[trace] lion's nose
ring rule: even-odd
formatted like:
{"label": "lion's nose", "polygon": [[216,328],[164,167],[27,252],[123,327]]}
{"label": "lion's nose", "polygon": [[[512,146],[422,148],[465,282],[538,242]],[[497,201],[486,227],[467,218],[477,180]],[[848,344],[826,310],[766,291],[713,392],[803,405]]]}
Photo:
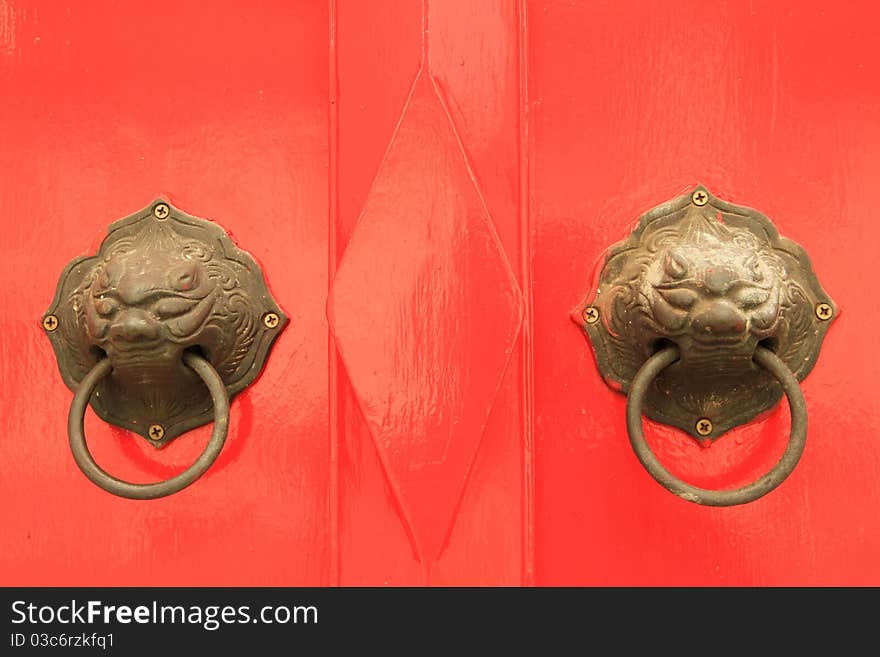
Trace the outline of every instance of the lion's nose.
{"label": "lion's nose", "polygon": [[746,318],[734,305],[722,300],[709,304],[692,318],[692,327],[697,335],[702,337],[715,336],[732,336],[744,332],[746,328]]}
{"label": "lion's nose", "polygon": [[156,339],[159,334],[159,328],[156,322],[143,311],[137,310],[129,310],[120,315],[110,328],[110,334],[112,338],[119,339],[130,342],[149,341]]}

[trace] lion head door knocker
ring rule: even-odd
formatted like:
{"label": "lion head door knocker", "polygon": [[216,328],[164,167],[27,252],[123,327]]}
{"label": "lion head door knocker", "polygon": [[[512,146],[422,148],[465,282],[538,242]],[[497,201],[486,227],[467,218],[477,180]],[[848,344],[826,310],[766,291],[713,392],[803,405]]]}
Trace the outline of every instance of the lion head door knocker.
{"label": "lion head door knocker", "polygon": [[[260,269],[252,257],[235,246],[222,228],[211,222],[185,214],[164,201],[158,201],[139,212],[112,224],[96,256],[74,259],[62,273],[54,299],[42,322],[54,349],[64,383],[75,392],[68,419],[68,436],[75,461],[89,479],[114,495],[136,499],[152,499],[176,493],[200,477],[213,463],[225,443],[229,420],[229,399],[254,381],[262,369],[272,344],[288,320],[270,295]],[[86,445],[83,424],[85,408],[89,401],[99,418],[139,434],[157,449],[191,429],[214,420],[213,433],[203,453],[188,469],[168,480],[147,484],[134,484],[114,478],[96,464]]]}
{"label": "lion head door knocker", "polygon": [[[726,506],[748,503],[773,490],[792,472],[804,449],[807,423],[806,406],[798,384],[814,366],[826,331],[838,309],[821,287],[803,248],[780,235],[768,218],[755,210],[718,200],[701,186],[691,192],[645,213],[630,237],[608,249],[595,292],[573,311],[572,318],[586,333],[594,349],[598,367],[607,384],[628,394],[626,418],[630,442],[641,463],[658,482],[681,498],[703,505]],[[704,490],[674,477],[656,458],[644,438],[641,415],[678,427],[700,440],[713,440],[775,405],[785,392],[791,411],[791,433],[786,451],[776,465],[759,480],[735,490]]]}

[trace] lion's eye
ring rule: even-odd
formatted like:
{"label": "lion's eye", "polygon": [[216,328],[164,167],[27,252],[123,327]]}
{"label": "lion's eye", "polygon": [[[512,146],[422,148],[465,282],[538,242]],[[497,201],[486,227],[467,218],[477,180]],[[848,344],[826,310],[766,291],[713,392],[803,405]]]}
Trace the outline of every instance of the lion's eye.
{"label": "lion's eye", "polygon": [[746,267],[750,274],[752,281],[759,282],[764,280],[764,272],[758,259],[754,258],[746,263]]}
{"label": "lion's eye", "polygon": [[740,291],[736,294],[736,301],[740,307],[745,309],[754,308],[766,302],[769,297],[769,292],[765,290],[753,288],[747,288]]}
{"label": "lion's eye", "polygon": [[183,314],[189,311],[193,306],[195,302],[185,299],[172,297],[158,300],[154,307],[154,311],[159,317],[164,318],[175,317]]}
{"label": "lion's eye", "polygon": [[99,297],[94,300],[94,306],[96,311],[99,315],[106,316],[110,315],[117,309],[118,305],[114,300],[104,297]]}
{"label": "lion's eye", "polygon": [[664,260],[664,271],[672,280],[681,280],[687,273],[688,269],[686,260],[679,254],[673,251],[670,251],[666,253]]}
{"label": "lion's eye", "polygon": [[665,301],[676,308],[685,309],[692,307],[698,298],[698,294],[694,291],[682,288],[674,288],[672,289],[659,289],[658,292]]}
{"label": "lion's eye", "polygon": [[195,280],[195,275],[189,272],[187,272],[180,275],[175,281],[175,287],[180,290],[188,290],[192,288],[194,284]]}
{"label": "lion's eye", "polygon": [[198,286],[198,277],[196,268],[192,265],[186,264],[175,269],[169,272],[169,281],[172,289],[180,291],[187,291],[192,290]]}

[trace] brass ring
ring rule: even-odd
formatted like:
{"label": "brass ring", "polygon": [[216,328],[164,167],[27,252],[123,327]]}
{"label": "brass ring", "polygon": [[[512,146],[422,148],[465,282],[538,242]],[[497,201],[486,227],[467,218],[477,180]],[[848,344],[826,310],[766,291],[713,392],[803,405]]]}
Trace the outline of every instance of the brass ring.
{"label": "brass ring", "polygon": [[679,358],[679,349],[675,346],[670,346],[651,356],[641,367],[632,382],[627,401],[626,417],[629,440],[639,460],[652,477],[671,492],[685,500],[706,506],[732,506],[751,502],[767,494],[781,484],[792,472],[803,452],[807,433],[807,412],[804,398],[796,378],[782,360],[770,350],[760,347],[755,352],[754,361],[773,375],[780,383],[787,397],[791,413],[791,425],[789,442],[783,455],[774,467],[755,482],[734,490],[707,490],[690,485],[674,476],[658,461],[645,440],[642,423],[642,405],[649,386],[660,372]]}
{"label": "brass ring", "polygon": [[195,462],[183,472],[167,480],[146,484],[131,483],[113,477],[96,464],[87,446],[84,431],[84,413],[95,387],[112,369],[110,361],[105,358],[99,361],[81,381],[72,401],[68,419],[68,434],[71,451],[78,466],[91,481],[103,489],[117,496],[132,499],[155,499],[173,494],[188,486],[204,474],[217,458],[226,440],[229,422],[229,401],[225,387],[217,372],[206,359],[192,353],[185,353],[183,359],[185,364],[196,372],[208,388],[214,404],[214,427],[206,448]]}

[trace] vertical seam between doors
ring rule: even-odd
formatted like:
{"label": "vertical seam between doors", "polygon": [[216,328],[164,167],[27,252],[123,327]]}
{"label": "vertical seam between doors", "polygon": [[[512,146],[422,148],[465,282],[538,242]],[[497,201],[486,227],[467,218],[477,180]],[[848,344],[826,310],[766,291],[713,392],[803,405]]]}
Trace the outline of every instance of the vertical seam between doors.
{"label": "vertical seam between doors", "polygon": [[535,524],[534,469],[535,464],[534,441],[535,426],[534,415],[534,354],[532,338],[534,323],[532,284],[532,264],[530,202],[530,147],[528,83],[528,39],[527,0],[520,0],[518,22],[519,116],[518,154],[519,158],[520,275],[524,301],[525,319],[522,329],[522,378],[523,430],[523,537],[522,546],[523,556],[522,585],[535,586]]}
{"label": "vertical seam between doors", "polygon": [[[328,281],[327,293],[329,297],[337,269],[338,189],[338,140],[339,134],[338,97],[337,0],[329,0],[329,59],[328,138]],[[328,323],[328,431],[329,453],[328,508],[329,538],[329,586],[340,586],[339,510],[340,500],[339,488],[338,363],[336,344]]]}

